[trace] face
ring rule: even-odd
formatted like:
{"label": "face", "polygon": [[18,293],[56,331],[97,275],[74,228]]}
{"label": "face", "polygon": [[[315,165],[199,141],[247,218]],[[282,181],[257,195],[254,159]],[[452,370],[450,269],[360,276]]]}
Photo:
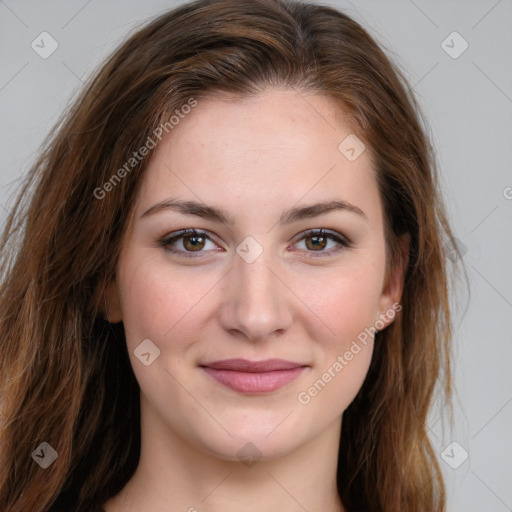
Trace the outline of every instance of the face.
{"label": "face", "polygon": [[399,272],[386,279],[383,213],[369,149],[361,153],[353,137],[339,147],[351,131],[336,113],[335,104],[325,96],[300,94],[292,89],[270,89],[249,99],[204,98],[155,148],[141,186],[120,258],[115,283],[108,293],[108,309],[110,321],[123,320],[133,370],[140,385],[143,421],[160,426],[202,451],[231,461],[248,441],[255,445],[264,458],[272,459],[298,449],[335,425],[362,385],[372,357],[374,328],[381,330],[391,323],[402,288]]}

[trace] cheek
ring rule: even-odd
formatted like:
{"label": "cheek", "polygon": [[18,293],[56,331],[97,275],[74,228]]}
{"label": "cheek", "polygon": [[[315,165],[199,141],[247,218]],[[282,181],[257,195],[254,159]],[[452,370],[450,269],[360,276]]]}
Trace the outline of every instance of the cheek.
{"label": "cheek", "polygon": [[327,321],[336,335],[331,351],[335,349],[339,353],[348,349],[353,341],[364,338],[363,334],[373,327],[378,317],[378,312],[380,292],[380,280],[371,278],[368,272],[363,278],[355,277],[343,278],[337,287],[333,287],[330,294],[330,300],[325,302],[325,309],[327,316]]}
{"label": "cheek", "polygon": [[372,329],[375,320],[374,313],[377,303],[377,294],[371,293],[373,289],[365,290],[355,282],[350,287],[350,282],[344,281],[345,286],[331,289],[323,296],[323,312],[321,318],[331,331],[331,335],[326,337],[316,337],[315,349],[316,363],[305,387],[301,389],[297,397],[299,403],[307,407],[307,414],[318,419],[322,417],[324,422],[332,421],[341,415],[355,398],[365,379],[371,362],[374,344],[374,333]]}
{"label": "cheek", "polygon": [[301,298],[305,304],[322,322],[326,328],[325,332],[332,341],[329,345],[337,345],[337,349],[342,349],[346,342],[353,339],[366,328],[372,327],[379,316],[379,308],[384,268],[379,262],[366,260],[362,257],[357,264],[329,271],[320,276],[316,275],[314,279],[303,279],[298,281]]}
{"label": "cheek", "polygon": [[120,262],[119,269],[120,282],[119,292],[128,346],[131,352],[145,339],[150,339],[164,352],[171,351],[177,356],[193,343],[192,335],[199,328],[202,318],[207,316],[205,308],[209,305],[208,295],[210,291],[221,278],[223,274],[211,273],[202,273],[199,278],[197,270],[192,267],[173,268],[161,255],[145,254],[138,256],[134,250],[133,255]]}
{"label": "cheek", "polygon": [[[181,373],[186,367],[188,349],[194,345],[193,335],[197,328],[198,317],[201,313],[202,300],[213,285],[209,279],[200,280],[193,277],[191,272],[181,271],[170,271],[170,266],[151,255],[138,255],[136,251],[119,264],[119,291],[127,346],[132,367],[143,394],[159,410],[167,410],[170,400],[179,411],[182,406],[192,411],[196,406],[180,393],[180,386],[176,385],[176,380],[183,381]],[[148,366],[136,355],[146,353],[148,349],[142,351],[139,347],[149,347],[149,351],[157,355]],[[142,341],[150,339],[157,349],[150,344],[141,345]]]}
{"label": "cheek", "polygon": [[308,280],[303,281],[301,295],[312,299],[305,301],[326,328],[321,330],[325,335],[314,334],[313,322],[308,336],[315,341],[316,365],[308,381],[308,387],[303,389],[297,398],[302,405],[312,404],[309,412],[318,417],[335,418],[344,411],[356,396],[365,379],[372,358],[375,322],[378,318],[378,312],[384,267],[379,260],[369,260],[361,256],[356,264],[339,269],[335,274],[328,273],[315,280],[315,286]]}

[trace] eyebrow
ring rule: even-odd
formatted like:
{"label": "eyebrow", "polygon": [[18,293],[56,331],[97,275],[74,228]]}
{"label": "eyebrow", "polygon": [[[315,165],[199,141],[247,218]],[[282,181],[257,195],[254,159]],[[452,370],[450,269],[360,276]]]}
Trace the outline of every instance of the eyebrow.
{"label": "eyebrow", "polygon": [[[172,210],[187,215],[193,215],[228,225],[233,224],[233,217],[226,211],[221,208],[194,201],[185,201],[169,198],[152,206],[140,216],[141,218],[156,214],[162,211]],[[348,211],[368,220],[366,216],[362,210],[356,206],[343,200],[331,200],[329,201],[293,208],[281,214],[279,224],[290,224],[303,219],[312,218],[333,211]]]}

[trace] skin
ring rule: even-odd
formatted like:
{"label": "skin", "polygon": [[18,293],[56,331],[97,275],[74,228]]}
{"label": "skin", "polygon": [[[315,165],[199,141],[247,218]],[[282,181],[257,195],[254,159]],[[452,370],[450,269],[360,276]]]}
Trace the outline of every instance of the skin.
{"label": "skin", "polygon": [[[154,150],[138,194],[133,217],[123,245],[115,281],[106,293],[106,314],[111,322],[123,321],[133,368],[141,389],[142,449],[138,469],[123,491],[104,505],[106,512],[147,511],[265,511],[344,510],[336,490],[336,466],[342,414],[360,389],[370,364],[374,337],[339,371],[332,371],[333,363],[350,348],[357,336],[385,315],[385,327],[394,320],[387,314],[401,298],[403,273],[398,267],[386,277],[383,213],[369,149],[350,162],[337,147],[352,132],[327,96],[299,93],[292,89],[268,89],[249,99],[204,98]],[[255,395],[243,394],[221,385],[197,365],[227,358],[261,360],[275,357],[309,365],[296,379],[276,391]],[[170,197],[222,207],[235,219],[230,225],[169,209],[141,217],[147,209]],[[364,211],[364,217],[346,210],[333,211],[285,225],[279,224],[280,215],[289,209],[332,199],[347,201]],[[191,227],[209,233],[213,241],[199,239],[202,258],[183,237],[171,244],[175,250],[192,253],[192,259],[170,253],[157,242],[166,236]],[[338,233],[353,242],[348,249],[329,239],[316,249],[304,231],[323,228]],[[250,264],[235,251],[248,235],[258,241],[264,251]],[[146,338],[160,349],[160,355],[146,367],[133,353]],[[331,380],[307,404],[299,403],[298,394],[307,390],[331,367]],[[240,461],[237,452],[250,441],[262,458],[250,467]]]}

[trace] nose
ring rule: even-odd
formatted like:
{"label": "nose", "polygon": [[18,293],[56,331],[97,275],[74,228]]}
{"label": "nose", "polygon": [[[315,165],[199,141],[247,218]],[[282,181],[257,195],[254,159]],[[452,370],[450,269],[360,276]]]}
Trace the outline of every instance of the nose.
{"label": "nose", "polygon": [[267,339],[282,333],[289,329],[293,320],[292,308],[293,294],[287,286],[284,278],[280,274],[278,265],[271,261],[270,252],[265,251],[254,261],[249,263],[237,255],[235,256],[233,266],[227,277],[228,283],[224,290],[224,296],[219,311],[221,326],[231,334],[253,341],[258,341]]}

